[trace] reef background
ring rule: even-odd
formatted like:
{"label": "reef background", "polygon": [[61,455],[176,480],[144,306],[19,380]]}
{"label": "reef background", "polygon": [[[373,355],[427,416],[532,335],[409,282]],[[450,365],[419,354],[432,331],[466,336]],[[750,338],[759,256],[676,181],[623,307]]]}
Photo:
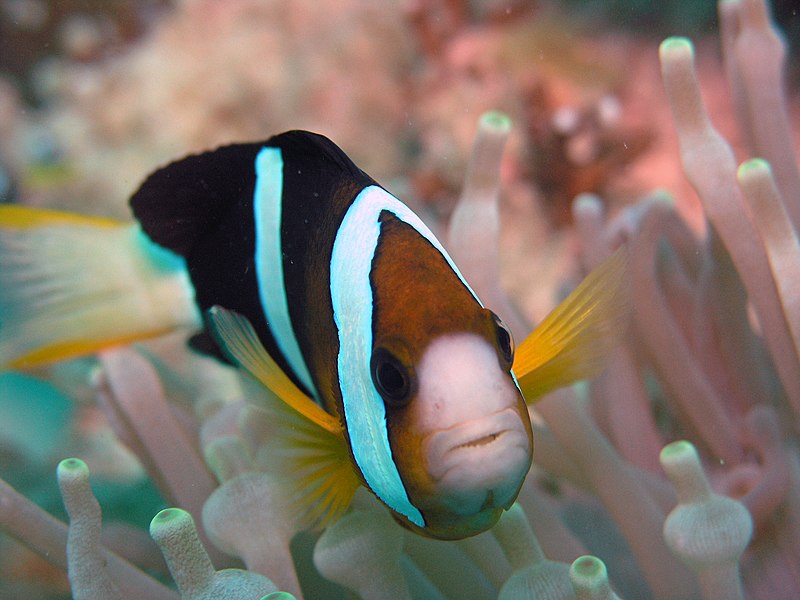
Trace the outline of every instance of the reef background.
{"label": "reef background", "polygon": [[[709,209],[696,182],[681,169],[679,139],[659,66],[659,43],[670,34],[691,36],[706,110],[740,162],[753,157],[751,133],[742,129],[724,65],[715,2],[457,2],[274,1],[152,0],[145,2],[1,0],[0,5],[0,200],[128,219],[127,198],[147,172],[173,158],[229,142],[260,139],[291,128],[316,130],[332,138],[364,169],[423,216],[443,238],[470,240],[447,229],[468,172],[480,116],[491,110],[503,111],[513,121],[500,167],[500,237],[486,254],[499,260],[499,279],[520,338],[576,283],[595,259],[625,238],[640,256],[651,251],[660,297],[674,319],[701,371],[702,391],[678,389],[692,378],[670,370],[674,348],[636,321],[625,351],[602,380],[575,393],[601,436],[568,442],[557,425],[579,417],[553,414],[576,399],[555,396],[542,402],[537,418],[537,459],[522,504],[548,558],[571,563],[581,550],[603,558],[617,593],[626,598],[692,597],[694,583],[672,595],[657,583],[667,577],[642,562],[663,556],[637,547],[633,530],[648,501],[666,516],[676,499],[659,462],[660,446],[682,437],[694,441],[715,491],[742,501],[755,519],[755,536],[742,565],[746,597],[795,598],[800,592],[800,544],[797,409],[785,377],[799,358],[777,376],[762,341],[770,336],[758,301],[726,303],[722,286],[691,253],[707,253]],[[68,521],[55,476],[58,461],[75,455],[89,464],[110,547],[115,537],[142,551],[132,561],[167,581],[169,576],[145,530],[153,516],[166,506],[204,503],[201,493],[182,502],[167,469],[153,458],[169,450],[123,434],[98,396],[122,395],[118,359],[81,359],[27,374],[0,374],[0,477],[60,520]],[[182,334],[140,346],[128,359],[158,380],[164,401],[186,431],[209,494],[220,483],[233,479],[211,452],[207,423],[250,392],[231,373],[185,357]],[[0,597],[70,598],[66,574],[7,536],[0,538]],[[775,19],[786,36],[786,86],[791,140],[800,141],[797,62],[800,20],[789,1],[771,3]],[[343,588],[325,582],[310,562],[314,540],[302,536],[293,543],[296,575],[306,598],[345,597]],[[483,565],[465,548],[447,555],[452,573],[475,569],[486,597],[494,596],[520,564]],[[633,495],[615,505],[604,485],[619,484],[620,471],[594,472],[571,453],[604,453],[606,445],[632,476]],[[743,383],[730,375],[744,358],[727,348],[746,338],[757,358]],[[684,394],[699,406],[718,406],[707,397],[722,397],[723,410],[696,415],[676,398]],[[716,324],[705,339],[689,316],[699,305]],[[644,420],[616,400],[624,394],[647,398]],[[405,559],[416,565],[435,552],[405,540]],[[425,573],[443,597],[458,597],[448,576]],[[216,566],[243,566],[213,547],[202,533]],[[641,314],[654,303],[654,296],[633,299]],[[646,280],[646,260],[634,258],[632,268],[642,268],[637,284]],[[561,517],[550,532],[536,517]],[[727,251],[743,279],[739,252]],[[504,561],[502,535],[492,555]],[[284,588],[281,574],[261,572]],[[409,583],[414,598],[427,588]],[[800,315],[786,312],[790,327]]]}

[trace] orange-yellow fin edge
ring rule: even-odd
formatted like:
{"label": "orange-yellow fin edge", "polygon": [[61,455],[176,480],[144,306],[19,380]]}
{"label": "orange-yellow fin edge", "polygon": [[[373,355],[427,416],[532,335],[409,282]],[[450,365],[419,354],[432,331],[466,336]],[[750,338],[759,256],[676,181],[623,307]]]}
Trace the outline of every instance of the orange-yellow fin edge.
{"label": "orange-yellow fin edge", "polygon": [[216,306],[209,309],[208,316],[212,332],[231,359],[266,387],[277,398],[265,406],[250,406],[248,419],[263,419],[263,426],[272,432],[260,454],[265,457],[262,467],[280,476],[289,489],[292,499],[292,511],[304,527],[321,527],[341,516],[348,508],[360,481],[352,462],[342,428],[338,420],[325,411],[295,385],[269,355],[246,318],[232,311]]}
{"label": "orange-yellow fin edge", "polygon": [[36,207],[32,207],[13,204],[0,205],[0,228],[26,229],[58,225],[71,225],[95,227],[117,227],[129,225],[125,222],[107,217],[94,216]]}
{"label": "orange-yellow fin edge", "polygon": [[274,393],[294,410],[312,422],[332,433],[341,433],[341,427],[336,419],[326,412],[294,384],[266,351],[250,323],[244,316],[219,306],[214,306],[208,312],[212,330],[218,342],[233,360]]}
{"label": "orange-yellow fin edge", "polygon": [[630,309],[630,298],[626,274],[628,261],[627,248],[623,246],[591,272],[572,293],[567,296],[517,348],[513,368],[524,396],[529,403],[551,390],[598,375],[605,367],[608,356],[619,343],[625,330]]}
{"label": "orange-yellow fin edge", "polygon": [[153,337],[157,337],[169,333],[172,329],[162,329],[125,336],[102,339],[86,339],[68,340],[41,347],[31,351],[10,361],[5,367],[12,369],[24,370],[38,367],[57,362],[94,354],[100,351],[114,346],[127,345]]}

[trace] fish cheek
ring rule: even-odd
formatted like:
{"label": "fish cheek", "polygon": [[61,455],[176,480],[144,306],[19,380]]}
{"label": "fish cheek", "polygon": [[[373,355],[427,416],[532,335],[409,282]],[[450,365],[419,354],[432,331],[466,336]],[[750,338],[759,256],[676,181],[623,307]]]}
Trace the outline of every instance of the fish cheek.
{"label": "fish cheek", "polygon": [[423,444],[425,433],[419,430],[414,421],[414,408],[415,398],[407,406],[397,409],[387,408],[387,429],[393,458],[411,503],[423,512],[430,504],[435,492],[434,483],[430,476],[426,457],[424,451]]}

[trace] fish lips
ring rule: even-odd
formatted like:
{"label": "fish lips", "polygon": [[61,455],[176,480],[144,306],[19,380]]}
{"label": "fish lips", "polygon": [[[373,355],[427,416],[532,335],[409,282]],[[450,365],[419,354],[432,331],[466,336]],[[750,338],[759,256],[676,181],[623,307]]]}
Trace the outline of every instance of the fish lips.
{"label": "fish lips", "polygon": [[532,441],[529,432],[516,409],[509,407],[498,412],[429,434],[423,442],[424,455],[427,459],[428,473],[440,508],[458,515],[470,515],[496,508],[508,508],[513,502],[530,467],[532,458]]}

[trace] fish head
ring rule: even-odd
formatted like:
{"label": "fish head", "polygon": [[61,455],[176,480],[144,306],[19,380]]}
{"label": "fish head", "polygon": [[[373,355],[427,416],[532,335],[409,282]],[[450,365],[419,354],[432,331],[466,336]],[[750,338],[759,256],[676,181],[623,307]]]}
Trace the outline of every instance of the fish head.
{"label": "fish head", "polygon": [[370,342],[368,360],[353,367],[367,366],[372,386],[348,387],[344,413],[353,457],[367,487],[389,508],[400,523],[421,534],[439,539],[459,539],[488,530],[514,501],[531,464],[533,443],[527,407],[512,371],[514,350],[511,333],[496,314],[485,308],[439,242],[420,220],[384,198],[392,210],[383,210],[379,216],[379,233],[369,272],[371,296],[363,305],[369,308],[368,330],[361,328],[362,336],[346,338],[348,343]]}
{"label": "fish head", "polygon": [[489,529],[515,500],[531,465],[533,444],[531,426],[525,402],[511,370],[513,347],[510,333],[495,314],[483,308],[485,331],[459,331],[436,335],[413,363],[408,358],[411,354],[400,340],[391,340],[377,346],[372,357],[373,382],[385,401],[388,434],[394,460],[411,502],[422,514],[425,524],[421,527],[395,512],[395,517],[404,525],[421,534],[440,539],[461,539]]}

